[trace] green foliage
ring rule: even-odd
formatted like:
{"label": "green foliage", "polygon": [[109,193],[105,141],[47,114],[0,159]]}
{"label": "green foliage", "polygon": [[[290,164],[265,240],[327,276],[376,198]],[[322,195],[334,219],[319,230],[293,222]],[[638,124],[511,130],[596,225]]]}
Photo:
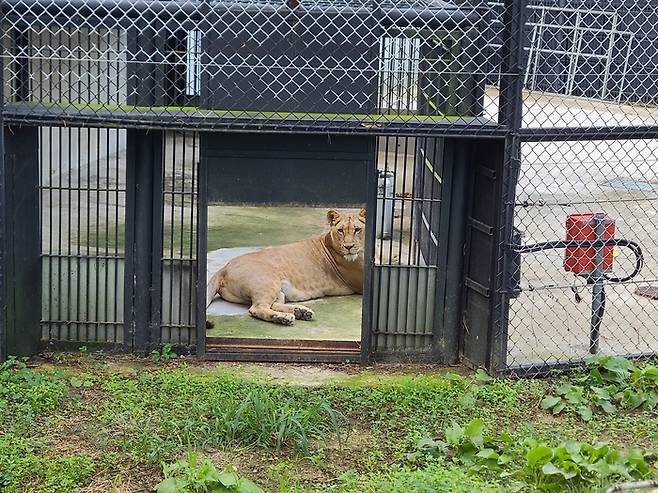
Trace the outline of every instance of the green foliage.
{"label": "green foliage", "polygon": [[501,478],[511,477],[533,485],[539,491],[564,491],[567,486],[579,487],[598,484],[603,480],[630,480],[648,477],[651,473],[652,464],[658,460],[658,450],[633,450],[623,453],[615,446],[608,443],[593,444],[569,441],[554,447],[544,442],[533,439],[525,439],[519,445],[507,434],[485,435],[483,420],[473,419],[465,427],[453,425],[445,430],[445,440],[424,438],[419,441],[415,452],[408,455],[412,463],[423,464],[436,459],[450,458],[457,464],[464,466],[471,472],[494,473]]}
{"label": "green foliage", "polygon": [[512,491],[509,486],[517,486],[514,481],[506,481],[506,487],[502,486],[500,480],[492,478],[475,477],[456,465],[452,464],[446,464],[441,460],[437,460],[420,469],[407,466],[396,465],[364,476],[355,471],[351,471],[340,476],[337,484],[326,491],[345,493],[502,493]]}
{"label": "green foliage", "polygon": [[55,409],[67,396],[67,387],[62,374],[49,374],[32,370],[26,367],[25,360],[10,358],[5,362],[0,364],[0,428],[19,433],[29,428],[34,420],[38,415]]}
{"label": "green foliage", "polygon": [[264,493],[262,489],[250,480],[238,475],[234,468],[230,465],[220,471],[207,459],[200,460],[200,455],[190,449],[186,458],[169,465],[163,465],[164,480],[157,486],[156,493]]}
{"label": "green foliage", "polygon": [[99,416],[102,423],[120,428],[121,434],[113,433],[107,438],[139,462],[156,462],[170,457],[176,448],[183,446],[224,448],[233,445],[264,448],[290,448],[305,454],[309,452],[311,439],[325,439],[334,434],[340,442],[347,420],[321,396],[288,386],[271,386],[238,380],[234,377],[218,377],[207,379],[192,375],[183,370],[142,373],[139,379],[112,378],[103,387],[110,397],[104,404]]}
{"label": "green foliage", "polygon": [[583,375],[572,379],[573,383],[565,383],[554,388],[554,395],[548,395],[542,399],[540,404],[543,409],[549,410],[555,415],[567,410],[575,412],[585,421],[591,420],[595,411],[601,411],[608,414],[615,413],[620,408],[628,410],[642,409],[648,411],[654,410],[658,405],[658,367],[649,364],[639,367],[623,357],[605,356],[594,356],[587,360],[587,372]]}
{"label": "green foliage", "polygon": [[177,358],[178,356],[173,350],[173,344],[167,343],[159,350],[155,349],[150,353],[152,362],[157,363],[163,361],[169,361]]}
{"label": "green foliage", "polygon": [[69,455],[54,457],[47,456],[47,447],[43,444],[12,435],[0,436],[0,490],[4,493],[21,493],[27,491],[35,493],[64,493],[75,492],[87,482],[94,470],[93,460],[85,455]]}

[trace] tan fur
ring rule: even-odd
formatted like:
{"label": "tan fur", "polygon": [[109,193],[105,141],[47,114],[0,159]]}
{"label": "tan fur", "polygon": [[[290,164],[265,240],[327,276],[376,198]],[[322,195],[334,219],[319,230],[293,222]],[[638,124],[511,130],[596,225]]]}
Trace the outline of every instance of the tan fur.
{"label": "tan fur", "polygon": [[365,209],[361,209],[358,213],[340,214],[332,209],[326,214],[331,230],[321,237],[269,248],[234,258],[212,276],[208,284],[207,301],[208,306],[218,293],[222,299],[230,302],[250,305],[249,313],[256,318],[285,325],[292,325],[295,319],[309,320],[313,318],[313,311],[302,305],[286,303],[303,301],[328,296],[362,293],[363,283],[365,223]]}

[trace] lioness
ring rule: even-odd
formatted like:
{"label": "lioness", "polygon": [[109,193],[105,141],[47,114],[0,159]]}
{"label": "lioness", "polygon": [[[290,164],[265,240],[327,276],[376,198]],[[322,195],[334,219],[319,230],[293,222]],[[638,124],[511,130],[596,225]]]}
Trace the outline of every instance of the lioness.
{"label": "lioness", "polygon": [[312,310],[303,305],[286,303],[303,301],[328,296],[362,293],[364,262],[363,244],[366,210],[362,209],[357,213],[341,214],[334,210],[329,210],[326,216],[331,229],[321,237],[269,248],[235,257],[212,276],[208,284],[207,307],[218,293],[222,299],[230,302],[250,305],[249,312],[252,316],[262,320],[291,326],[295,319],[310,320],[315,316]]}

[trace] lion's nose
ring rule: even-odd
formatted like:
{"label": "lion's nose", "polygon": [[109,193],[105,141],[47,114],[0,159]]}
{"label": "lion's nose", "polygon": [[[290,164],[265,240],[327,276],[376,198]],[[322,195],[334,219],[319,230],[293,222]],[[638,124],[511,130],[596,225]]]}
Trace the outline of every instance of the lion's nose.
{"label": "lion's nose", "polygon": [[354,246],[354,244],[344,244],[344,246],[349,252]]}

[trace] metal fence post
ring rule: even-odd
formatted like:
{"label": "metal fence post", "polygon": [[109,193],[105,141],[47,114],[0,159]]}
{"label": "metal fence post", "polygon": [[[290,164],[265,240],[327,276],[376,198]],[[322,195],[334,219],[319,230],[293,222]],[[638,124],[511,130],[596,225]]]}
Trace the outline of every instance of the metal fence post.
{"label": "metal fence post", "polygon": [[514,266],[510,245],[512,241],[516,188],[521,162],[521,143],[519,132],[522,125],[523,107],[523,78],[524,66],[523,62],[525,34],[524,30],[526,6],[526,0],[505,0],[505,7],[501,70],[502,75],[500,87],[499,112],[499,123],[507,128],[507,134],[505,140],[505,152],[502,181],[503,190],[500,214],[496,274],[490,343],[491,347],[490,360],[487,368],[491,371],[501,371],[506,367],[507,347],[507,331],[510,297],[506,290],[505,280],[509,278],[508,270]]}
{"label": "metal fence post", "polygon": [[207,274],[207,218],[208,214],[207,173],[207,155],[208,145],[207,140],[210,136],[206,133],[200,133],[200,150],[197,179],[197,238],[196,253],[197,259],[196,266],[197,270],[196,281],[196,320],[197,330],[196,351],[199,358],[204,357],[206,352],[206,332]]}
{"label": "metal fence post", "polygon": [[126,337],[132,337],[133,348],[137,352],[146,352],[159,344],[161,291],[160,286],[161,274],[162,216],[162,188],[163,144],[164,133],[160,131],[131,130],[127,131],[127,160],[126,239],[126,329]]}
{"label": "metal fence post", "polygon": [[[367,216],[366,225],[366,235],[364,275],[362,317],[361,352],[361,363],[367,363],[371,360],[372,346],[373,307],[374,287],[374,269],[375,255],[377,204],[377,165],[376,160],[371,164],[368,164],[366,180],[367,187],[366,196],[366,212]],[[371,139],[371,151],[373,154],[377,152],[377,143],[375,139]]]}
{"label": "metal fence post", "polygon": [[[4,230],[5,226],[4,217],[0,212],[0,362],[5,360],[7,356],[6,351],[6,338],[5,301],[4,291],[5,287],[4,269],[5,255],[4,248],[1,247],[4,243],[5,234]],[[5,196],[5,183],[4,179],[5,171],[4,146],[4,106],[5,98],[3,89],[0,93],[0,211],[4,211],[6,207]],[[0,56],[0,87],[4,88],[4,58]],[[0,22],[0,39],[4,39],[4,30]]]}

